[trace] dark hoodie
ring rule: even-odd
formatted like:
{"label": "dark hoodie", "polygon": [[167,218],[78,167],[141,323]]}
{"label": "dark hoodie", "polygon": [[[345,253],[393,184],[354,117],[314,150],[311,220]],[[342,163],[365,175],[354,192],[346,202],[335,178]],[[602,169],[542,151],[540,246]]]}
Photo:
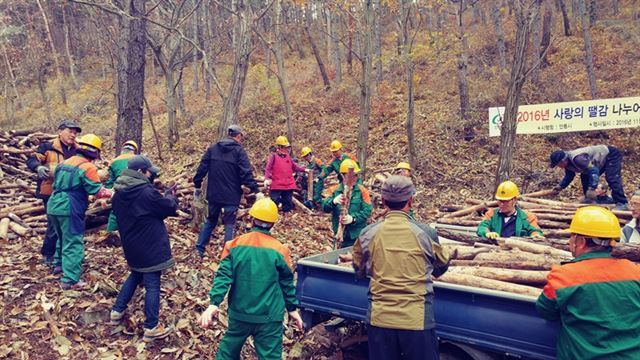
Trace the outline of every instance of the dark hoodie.
{"label": "dark hoodie", "polygon": [[111,202],[115,213],[122,241],[125,258],[131,270],[141,272],[153,272],[166,269],[174,265],[167,230],[163,220],[169,216],[175,216],[178,204],[175,198],[170,196],[164,197],[155,190],[146,176],[137,171],[125,169],[116,181],[114,187],[116,191]]}
{"label": "dark hoodie", "polygon": [[255,193],[259,192],[257,184],[253,176],[251,164],[245,151],[242,147],[240,143],[231,138],[226,138],[210,146],[202,158],[193,181],[197,189],[201,187],[204,177],[208,174],[207,195],[207,199],[210,203],[214,203],[226,205],[239,205],[242,193],[241,184],[249,187],[251,191]]}

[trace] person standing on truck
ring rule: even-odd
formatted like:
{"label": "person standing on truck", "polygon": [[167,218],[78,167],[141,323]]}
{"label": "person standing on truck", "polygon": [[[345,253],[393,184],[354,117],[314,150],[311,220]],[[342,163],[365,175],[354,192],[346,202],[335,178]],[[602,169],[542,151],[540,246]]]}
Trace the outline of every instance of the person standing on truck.
{"label": "person standing on truck", "polygon": [[612,192],[612,197],[616,204],[616,210],[628,210],[628,202],[623,189],[621,173],[622,161],[623,155],[616,147],[604,145],[596,145],[576,149],[571,151],[557,150],[550,155],[550,168],[557,167],[556,166],[565,170],[565,175],[559,185],[553,189],[558,193],[570,185],[577,173],[581,174],[580,176],[584,197],[583,202],[588,203],[592,203],[597,197],[596,189],[598,185],[600,175],[605,174],[605,178]]}
{"label": "person standing on truck", "polygon": [[557,340],[557,359],[640,359],[640,270],[640,266],[626,259],[616,259],[611,257],[611,249],[619,239],[621,233],[618,219],[610,210],[596,206],[586,206],[577,210],[571,222],[569,229],[570,234],[569,247],[575,258],[570,262],[554,266],[547,276],[547,283],[536,303],[537,310],[546,320],[560,320],[562,325]]}
{"label": "person standing on truck", "polygon": [[209,295],[210,304],[200,317],[200,325],[206,329],[213,323],[213,318],[219,313],[219,307],[228,291],[228,313],[229,323],[228,328],[218,348],[217,359],[240,359],[241,350],[247,338],[252,335],[258,358],[262,360],[280,360],[282,356],[283,319],[286,311],[299,329],[303,329],[302,320],[297,310],[298,303],[294,282],[293,265],[287,247],[270,235],[270,231],[278,218],[278,207],[270,198],[264,198],[255,202],[249,211],[253,227],[250,232],[240,236],[225,244],[220,263]]}
{"label": "person standing on truck", "polygon": [[520,194],[517,185],[511,181],[505,181],[500,184],[496,191],[495,198],[498,203],[498,209],[489,209],[485,214],[483,220],[477,227],[477,236],[484,237],[490,239],[495,239],[499,237],[513,237],[530,236],[535,239],[544,239],[542,231],[537,224],[537,218],[534,214],[526,212],[517,206],[517,199]]}
{"label": "person standing on truck", "polygon": [[382,202],[388,210],[383,221],[368,226],[362,231],[353,248],[353,266],[358,277],[370,277],[369,293],[368,332],[369,360],[404,359],[408,360],[439,359],[437,335],[436,337],[433,303],[434,297],[432,276],[437,277],[445,273],[448,267],[449,256],[444,248],[440,246],[435,230],[426,225],[414,221],[408,215],[416,189],[409,177],[394,175],[386,180],[382,188]]}
{"label": "person standing on truck", "polygon": [[[53,179],[53,173],[56,166],[72,156],[76,155],[76,138],[81,131],[80,127],[75,121],[66,119],[61,121],[58,127],[58,137],[51,141],[41,143],[36,150],[36,154],[30,157],[26,163],[30,170],[37,173],[36,197],[42,199],[46,214],[47,203],[52,193]],[[41,249],[41,253],[43,257],[43,263],[49,267],[53,267],[54,255],[58,238],[51,221],[47,217],[47,227]]]}
{"label": "person standing on truck", "polygon": [[[362,230],[367,225],[367,221],[373,210],[369,193],[367,189],[362,185],[362,181],[357,175],[360,171],[358,164],[354,161],[350,159],[345,159],[340,166],[340,173],[344,175],[349,171],[349,168],[353,168],[356,175],[350,184],[346,184],[346,181],[339,184],[330,189],[330,195],[323,201],[322,206],[324,212],[332,214],[332,227],[334,234],[337,234],[340,223],[344,225],[343,239],[340,245],[341,248],[352,246]],[[341,216],[341,209],[347,203],[347,199],[344,194],[345,190],[345,186],[351,186],[351,195],[347,214],[343,219]]]}
{"label": "person standing on truck", "polygon": [[199,166],[193,180],[195,187],[194,198],[199,201],[202,196],[201,185],[206,175],[208,179],[206,198],[208,202],[208,217],[199,234],[196,244],[195,252],[201,259],[204,255],[205,249],[210,240],[211,235],[218,223],[218,218],[222,212],[224,228],[224,241],[226,242],[232,239],[234,235],[236,220],[236,216],[243,193],[241,185],[246,186],[259,197],[264,196],[260,193],[257,183],[254,178],[251,165],[247,154],[242,145],[244,134],[239,125],[232,125],[228,127],[227,137],[210,146],[201,159]]}

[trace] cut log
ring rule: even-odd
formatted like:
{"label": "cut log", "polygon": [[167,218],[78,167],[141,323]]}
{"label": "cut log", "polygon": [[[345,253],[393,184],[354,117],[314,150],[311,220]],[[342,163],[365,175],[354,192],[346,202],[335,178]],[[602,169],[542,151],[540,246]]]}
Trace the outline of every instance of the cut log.
{"label": "cut log", "polygon": [[477,226],[480,224],[481,220],[454,218],[442,217],[438,219],[437,218],[437,222],[443,224],[455,225],[466,226]]}
{"label": "cut log", "polygon": [[489,239],[480,237],[474,234],[474,235],[469,234],[450,230],[441,228],[437,229],[438,236],[441,236],[445,238],[462,242],[472,245],[478,242],[492,244],[496,243]]}
{"label": "cut log", "polygon": [[476,205],[448,214],[444,215],[444,218],[450,218],[461,217],[467,215],[472,214],[475,212],[484,210],[490,207],[498,205],[497,204],[497,202],[491,202],[487,203],[483,203]]}
{"label": "cut log", "polygon": [[444,245],[444,246],[448,251],[452,259],[471,260],[475,258],[479,254],[485,252],[489,252],[492,250],[488,248],[479,248],[468,246]]}
{"label": "cut log", "polygon": [[548,255],[530,253],[521,251],[515,249],[511,251],[498,251],[483,253],[478,254],[474,260],[481,261],[511,262],[518,261],[530,262],[534,262],[542,264],[552,263],[553,264],[559,264],[561,260]]}
{"label": "cut log", "polygon": [[0,239],[8,240],[8,232],[10,220],[9,218],[2,218],[0,221]]}
{"label": "cut log", "polygon": [[573,257],[570,252],[553,248],[553,247],[541,244],[536,244],[511,238],[498,238],[499,245],[509,248],[516,248],[523,251],[535,254],[544,254],[559,258],[563,258],[570,259]]}
{"label": "cut log", "polygon": [[0,210],[0,217],[7,217],[10,212],[18,216],[21,216],[29,214],[37,214],[44,213],[44,206],[42,205],[31,205],[30,207],[22,210],[11,211],[10,208]]}
{"label": "cut log", "polygon": [[470,260],[461,260],[455,259],[450,261],[450,266],[455,267],[469,266],[482,267],[504,268],[507,269],[535,270],[550,270],[553,264],[551,263],[545,263],[522,261],[504,261],[476,260],[478,259]]}
{"label": "cut log", "polygon": [[295,206],[295,207],[309,215],[313,215],[313,211],[306,207],[304,204],[294,197],[293,196],[292,200]]}
{"label": "cut log", "polygon": [[29,232],[29,229],[24,227],[17,223],[11,221],[9,224],[9,228],[16,234],[22,237],[26,236]]}
{"label": "cut log", "polygon": [[484,278],[472,275],[460,274],[456,274],[448,272],[436,279],[437,282],[443,282],[474,287],[506,292],[524,295],[532,297],[537,297],[541,292],[541,290],[537,288],[524,285],[510,283],[502,281]]}
{"label": "cut log", "polygon": [[634,244],[617,244],[613,249],[611,253],[613,257],[620,258],[624,258],[636,262],[640,262],[640,245]]}
{"label": "cut log", "polygon": [[531,197],[535,197],[552,196],[556,194],[556,192],[555,191],[551,189],[546,189],[548,190],[541,190],[530,193],[524,194],[523,196]]}
{"label": "cut log", "polygon": [[488,267],[450,267],[447,273],[458,274],[463,274],[477,276],[497,280],[520,284],[538,286],[542,286],[546,284],[547,280],[548,271],[525,270],[507,269]]}

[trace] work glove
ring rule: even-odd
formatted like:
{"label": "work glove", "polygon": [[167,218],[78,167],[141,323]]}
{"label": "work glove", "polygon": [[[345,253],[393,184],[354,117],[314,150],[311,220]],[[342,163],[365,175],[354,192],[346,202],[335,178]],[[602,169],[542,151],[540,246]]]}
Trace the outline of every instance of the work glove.
{"label": "work glove", "polygon": [[304,325],[300,315],[298,311],[296,310],[295,310],[288,313],[290,318],[290,319],[294,321],[294,325],[300,330],[304,330]]}
{"label": "work glove", "polygon": [[270,179],[265,179],[264,182],[264,186],[265,188],[269,188],[272,182],[272,180]]}
{"label": "work glove", "polygon": [[102,187],[95,195],[95,197],[99,199],[102,198],[110,198],[113,196],[114,192],[111,190],[104,187]]}
{"label": "work glove", "polygon": [[37,173],[37,177],[39,180],[43,180],[49,178],[49,174],[50,172],[48,167],[44,166],[41,165],[36,168]]}
{"label": "work glove", "polygon": [[202,194],[202,190],[198,188],[199,189],[195,189],[194,194],[194,199],[198,201],[201,200]]}
{"label": "work glove", "polygon": [[485,235],[486,238],[494,240],[498,238],[499,236],[500,235],[496,232],[487,232]]}
{"label": "work glove", "polygon": [[531,236],[534,240],[543,240],[546,238],[543,235],[537,232],[533,232]]}
{"label": "work glove", "polygon": [[344,194],[340,194],[333,199],[333,203],[336,205],[341,205],[343,203],[345,196],[344,198]]}
{"label": "work glove", "polygon": [[260,192],[257,192],[256,195],[256,200],[260,200],[265,198],[265,197],[264,193]]}
{"label": "work glove", "polygon": [[354,221],[354,217],[348,214],[342,219],[342,224],[347,225],[352,224]]}
{"label": "work glove", "polygon": [[557,193],[559,193],[564,189],[560,186],[558,185],[554,187],[553,188],[552,190]]}
{"label": "work glove", "polygon": [[207,328],[215,322],[212,318],[217,317],[219,310],[218,306],[210,304],[208,307],[202,314],[200,318],[200,325],[205,329]]}
{"label": "work glove", "polygon": [[597,198],[597,193],[595,189],[590,188],[586,191],[585,196],[586,198],[590,200],[593,200]]}

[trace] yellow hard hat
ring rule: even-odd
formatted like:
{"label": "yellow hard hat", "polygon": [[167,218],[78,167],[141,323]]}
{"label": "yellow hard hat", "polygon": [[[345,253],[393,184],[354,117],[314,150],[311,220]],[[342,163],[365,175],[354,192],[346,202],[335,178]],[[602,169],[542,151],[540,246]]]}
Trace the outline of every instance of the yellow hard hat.
{"label": "yellow hard hat", "polygon": [[284,136],[278,136],[276,140],[276,145],[281,146],[286,146],[286,147],[290,146],[288,139]]}
{"label": "yellow hard hat", "polygon": [[138,145],[135,141],[131,140],[124,142],[122,146],[123,147],[124,147],[128,145],[132,147],[137,151],[138,149]]}
{"label": "yellow hard hat", "polygon": [[520,195],[519,190],[517,186],[514,182],[510,181],[503,181],[498,187],[495,195],[495,199],[500,200],[510,200]]}
{"label": "yellow hard hat", "polygon": [[353,168],[355,173],[359,173],[361,170],[358,165],[357,162],[351,159],[346,159],[342,161],[342,162],[339,169],[341,174],[342,173],[347,173],[349,169],[349,168]]}
{"label": "yellow hard hat", "polygon": [[411,171],[411,167],[409,163],[405,162],[400,162],[396,165],[396,169],[402,169]]}
{"label": "yellow hard hat", "polygon": [[262,198],[264,199],[257,200],[251,208],[249,212],[249,215],[258,220],[270,223],[275,223],[278,219],[278,208],[274,201],[269,198]]}
{"label": "yellow hard hat", "polygon": [[337,140],[335,140],[331,142],[330,147],[330,151],[335,152],[333,151],[337,151],[341,149],[342,149],[342,144]]}
{"label": "yellow hard hat", "polygon": [[102,141],[101,140],[97,135],[93,134],[86,134],[79,139],[78,142],[81,146],[86,145],[84,146],[89,146],[95,149],[100,150],[101,150],[102,145]]}
{"label": "yellow hard hat", "polygon": [[618,218],[608,209],[597,206],[587,206],[578,209],[574,215],[568,230],[569,232],[581,235],[605,239],[613,239],[618,241],[621,235],[621,230]]}
{"label": "yellow hard hat", "polygon": [[301,150],[300,156],[303,157],[304,157],[311,153],[312,151],[313,150],[309,147],[303,147]]}

